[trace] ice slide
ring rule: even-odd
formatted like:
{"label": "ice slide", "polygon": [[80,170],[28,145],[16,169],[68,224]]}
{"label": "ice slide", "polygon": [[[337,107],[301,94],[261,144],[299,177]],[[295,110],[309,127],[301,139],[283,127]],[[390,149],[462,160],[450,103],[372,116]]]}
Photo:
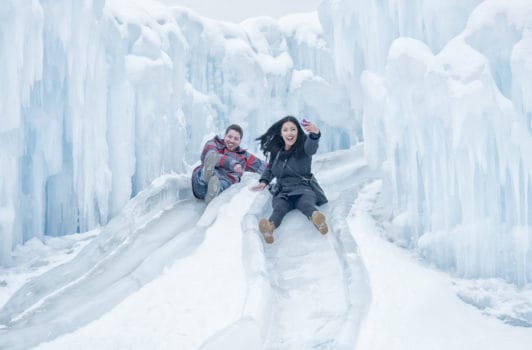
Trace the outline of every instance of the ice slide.
{"label": "ice slide", "polygon": [[160,274],[163,268],[180,257],[190,253],[201,241],[204,228],[196,226],[202,207],[201,203],[190,199],[180,199],[188,182],[184,177],[165,176],[154,182],[151,186],[129,202],[125,209],[104,228],[101,233],[72,260],[49,271],[25,284],[16,292],[0,310],[0,349],[24,349],[73,330],[101,316],[126,297]]}
{"label": "ice slide", "polygon": [[[364,269],[359,259],[356,246],[345,220],[361,185],[372,177],[363,163],[360,148],[318,156],[314,168],[331,201],[322,208],[329,219],[330,233],[322,237],[298,211],[291,212],[275,234],[276,244],[265,246],[257,230],[257,221],[271,210],[269,193],[254,193],[248,189],[257,179],[251,176],[222,194],[205,209],[203,202],[190,198],[188,178],[175,175],[163,176],[137,196],[72,260],[49,271],[23,285],[0,310],[0,349],[26,349],[44,342],[39,348],[67,348],[81,344],[108,347],[156,346],[161,349],[178,343],[182,349],[215,349],[225,345],[270,349],[323,348],[348,349],[354,346],[359,325],[368,303],[369,291]],[[154,317],[151,341],[146,340],[151,328],[143,327],[143,333],[135,333],[132,328],[148,319]]]}

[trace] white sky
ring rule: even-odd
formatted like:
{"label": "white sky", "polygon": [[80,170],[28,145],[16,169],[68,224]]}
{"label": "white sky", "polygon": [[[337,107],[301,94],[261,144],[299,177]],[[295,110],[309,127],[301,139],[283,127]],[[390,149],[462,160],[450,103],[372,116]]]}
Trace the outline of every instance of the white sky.
{"label": "white sky", "polygon": [[321,0],[270,0],[266,1],[262,0],[204,0],[159,0],[160,2],[188,7],[204,16],[220,20],[238,22],[248,18],[266,15],[271,17],[278,18],[288,14],[304,12],[308,12],[316,10]]}

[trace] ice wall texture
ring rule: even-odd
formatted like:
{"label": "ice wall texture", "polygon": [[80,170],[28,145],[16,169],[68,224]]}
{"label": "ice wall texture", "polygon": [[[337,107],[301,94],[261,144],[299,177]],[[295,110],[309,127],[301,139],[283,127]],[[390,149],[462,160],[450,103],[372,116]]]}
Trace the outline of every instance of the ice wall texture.
{"label": "ice wall texture", "polygon": [[[444,3],[433,1],[326,1],[321,5],[320,14],[332,45],[337,68],[360,88],[359,105],[362,115],[366,156],[372,166],[383,169],[386,175],[385,195],[393,221],[389,236],[401,244],[416,249],[437,266],[465,277],[500,277],[522,286],[532,281],[532,108],[532,2],[525,0],[506,1],[452,1]],[[349,37],[354,39],[344,46]]]}
{"label": "ice wall texture", "polygon": [[216,22],[199,16],[183,8],[168,8],[148,0],[81,0],[5,0],[0,3],[0,175],[0,264],[9,264],[11,247],[35,236],[82,232],[107,222],[137,193],[159,175],[170,172],[187,173],[197,160],[206,135],[222,132],[229,123],[241,123],[245,129],[244,144],[257,151],[253,139],[275,120],[286,114],[305,115],[317,121],[331,137],[320,146],[322,151],[346,148],[357,141],[362,126],[354,123],[345,124],[351,110],[345,92],[337,88],[331,55],[323,36],[317,13],[298,15],[277,22],[267,18],[251,19],[240,25]]}

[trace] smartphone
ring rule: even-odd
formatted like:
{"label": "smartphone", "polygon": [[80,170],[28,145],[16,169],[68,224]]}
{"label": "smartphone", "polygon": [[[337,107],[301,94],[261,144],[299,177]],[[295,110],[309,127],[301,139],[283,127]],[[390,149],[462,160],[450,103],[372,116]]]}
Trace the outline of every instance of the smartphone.
{"label": "smartphone", "polygon": [[301,125],[305,127],[306,126],[310,124],[310,123],[307,119],[303,118],[301,120]]}

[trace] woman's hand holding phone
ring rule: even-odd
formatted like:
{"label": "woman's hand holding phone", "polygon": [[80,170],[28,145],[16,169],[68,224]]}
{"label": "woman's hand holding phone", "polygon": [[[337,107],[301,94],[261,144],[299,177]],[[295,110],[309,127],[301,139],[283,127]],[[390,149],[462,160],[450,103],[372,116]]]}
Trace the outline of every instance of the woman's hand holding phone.
{"label": "woman's hand holding phone", "polygon": [[305,131],[316,134],[319,134],[320,131],[319,130],[313,123],[304,118],[302,118],[300,123]]}

